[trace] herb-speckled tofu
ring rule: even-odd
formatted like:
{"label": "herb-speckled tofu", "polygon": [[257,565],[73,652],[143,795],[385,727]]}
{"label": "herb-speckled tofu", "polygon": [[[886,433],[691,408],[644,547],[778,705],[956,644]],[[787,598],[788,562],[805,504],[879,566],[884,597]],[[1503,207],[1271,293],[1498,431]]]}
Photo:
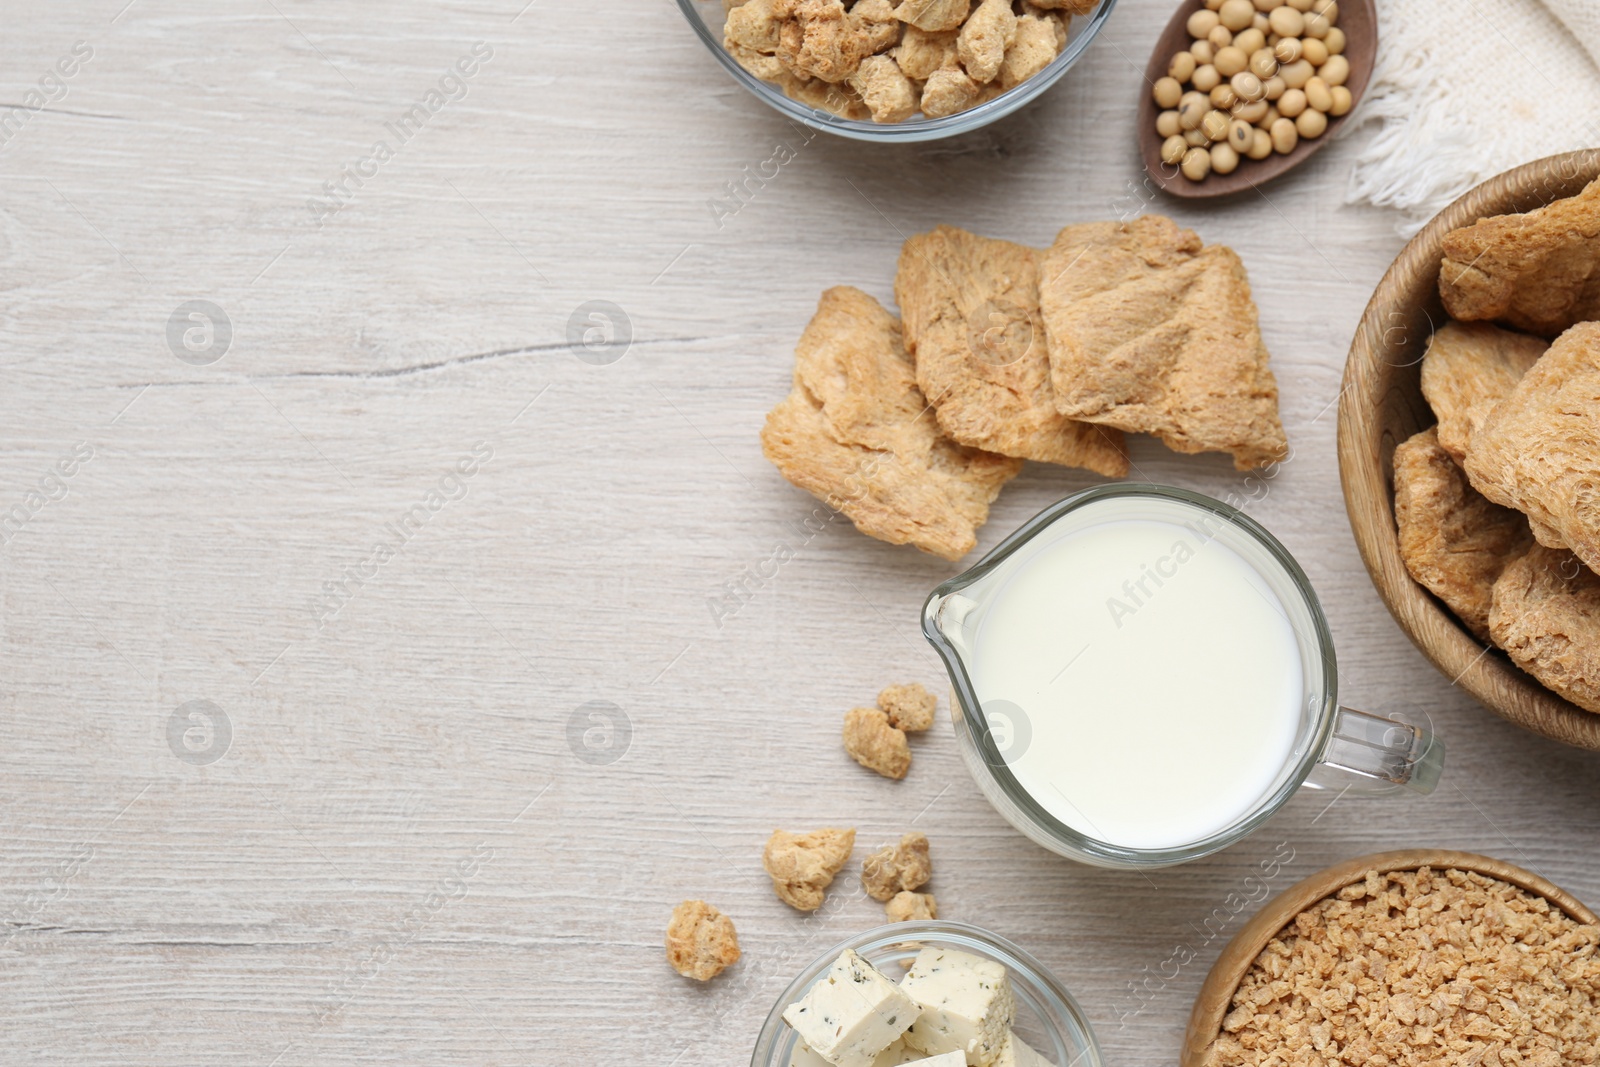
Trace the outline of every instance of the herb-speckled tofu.
{"label": "herb-speckled tofu", "polygon": [[1004,966],[994,961],[954,950],[929,947],[921,951],[900,986],[921,1006],[920,1015],[904,1037],[907,1045],[930,1056],[956,1051],[962,1052],[971,1067],[991,1067],[997,1060],[1015,1016],[1015,998]]}
{"label": "herb-speckled tofu", "polygon": [[836,1067],[871,1067],[876,1056],[898,1040],[919,1014],[918,1004],[903,990],[854,951],[847,949],[800,1001],[787,1007],[782,1015],[809,1049]]}

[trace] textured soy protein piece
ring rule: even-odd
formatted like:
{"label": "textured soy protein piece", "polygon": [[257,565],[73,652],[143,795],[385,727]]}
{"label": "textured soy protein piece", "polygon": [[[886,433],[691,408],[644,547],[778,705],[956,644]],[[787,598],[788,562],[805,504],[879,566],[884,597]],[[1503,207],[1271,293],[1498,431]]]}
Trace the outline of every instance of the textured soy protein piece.
{"label": "textured soy protein piece", "polygon": [[1038,267],[1034,250],[1011,242],[987,238],[942,225],[930,233],[913,236],[902,246],[894,290],[901,310],[907,347],[914,356],[921,391],[935,407],[939,424],[952,439],[969,446],[1021,458],[1081,467],[1112,477],[1123,477],[1129,468],[1120,432],[1066,418],[1056,410],[1039,311]]}
{"label": "textured soy protein piece", "polygon": [[1533,543],[1526,519],[1516,511],[1493,504],[1472,488],[1466,477],[1440,443],[1434,429],[1429,428],[1397,446],[1394,456],[1395,509],[1401,556],[1411,576],[1441,599],[1480,640],[1490,641],[1489,619],[1492,587],[1510,561],[1525,553]]}
{"label": "textured soy protein piece", "polygon": [[1509,395],[1526,372],[1549,347],[1542,339],[1497,328],[1487,323],[1450,323],[1440,328],[1431,337],[1421,367],[1421,390],[1438,419],[1438,443],[1459,463],[1464,459],[1471,437],[1491,410]]}

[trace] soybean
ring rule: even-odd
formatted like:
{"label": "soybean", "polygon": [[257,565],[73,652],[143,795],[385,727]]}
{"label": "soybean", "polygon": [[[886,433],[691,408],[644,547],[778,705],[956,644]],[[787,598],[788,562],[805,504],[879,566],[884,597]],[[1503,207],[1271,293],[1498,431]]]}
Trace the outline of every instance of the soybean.
{"label": "soybean", "polygon": [[1235,107],[1232,112],[1235,119],[1254,124],[1261,122],[1269,112],[1270,106],[1264,99],[1252,102],[1243,103]]}
{"label": "soybean", "polygon": [[1210,149],[1210,157],[1211,169],[1219,174],[1230,174],[1238,167],[1240,157],[1234,148],[1229,144],[1225,142],[1213,145]]}
{"label": "soybean", "polygon": [[1193,87],[1201,93],[1208,93],[1223,81],[1221,75],[1215,66],[1208,63],[1197,68],[1191,80]]}
{"label": "soybean", "polygon": [[1184,131],[1183,136],[1188,145],[1196,147],[1201,147],[1209,144],[1209,139],[1198,129],[1192,129]]}
{"label": "soybean", "polygon": [[1350,76],[1350,63],[1343,55],[1329,57],[1326,63],[1321,66],[1318,73],[1330,86],[1344,85]]}
{"label": "soybean", "polygon": [[1191,45],[1189,50],[1198,65],[1205,65],[1214,62],[1215,50],[1207,40],[1197,40]]}
{"label": "soybean", "polygon": [[1297,145],[1299,137],[1295,122],[1287,118],[1280,118],[1271,125],[1270,134],[1274,151],[1285,155],[1293,151]]}
{"label": "soybean", "polygon": [[1327,61],[1330,53],[1323,41],[1313,38],[1308,38],[1302,44],[1303,56],[1314,66],[1320,66]]}
{"label": "soybean", "polygon": [[1249,67],[1250,71],[1263,81],[1272,78],[1277,72],[1278,62],[1271,51],[1263,47],[1251,54]]}
{"label": "soybean", "polygon": [[1337,27],[1332,27],[1324,39],[1324,43],[1330,54],[1338,55],[1344,53],[1347,41],[1345,31]]}
{"label": "soybean", "polygon": [[1265,129],[1255,128],[1253,135],[1253,143],[1247,154],[1251,160],[1260,160],[1268,158],[1273,152],[1273,142],[1269,133]]}
{"label": "soybean", "polygon": [[1158,79],[1154,85],[1152,94],[1155,102],[1161,109],[1172,109],[1178,105],[1183,95],[1182,87],[1177,79],[1169,76]]}
{"label": "soybean", "polygon": [[1295,62],[1281,66],[1277,75],[1284,79],[1286,85],[1290,88],[1302,88],[1316,72],[1310,62],[1303,58]]}
{"label": "soybean", "polygon": [[1287,90],[1286,84],[1281,77],[1276,75],[1263,82],[1265,99],[1269,101],[1277,101]]}
{"label": "soybean", "polygon": [[1177,110],[1168,110],[1163,112],[1157,117],[1156,128],[1159,135],[1166,138],[1181,134],[1182,130]]}
{"label": "soybean", "polygon": [[1214,66],[1219,75],[1226,79],[1248,68],[1248,57],[1246,53],[1236,47],[1230,46],[1219,49]]}
{"label": "soybean", "polygon": [[1333,106],[1328,113],[1334,116],[1342,116],[1348,113],[1353,107],[1353,94],[1349,88],[1343,85],[1332,87]]}
{"label": "soybean", "polygon": [[1229,127],[1227,142],[1237,153],[1246,154],[1254,144],[1255,127],[1249,122],[1236,115]]}
{"label": "soybean", "polygon": [[1167,138],[1161,146],[1161,158],[1163,162],[1170,164],[1177,164],[1181,162],[1190,147],[1181,135],[1175,135]]}
{"label": "soybean", "polygon": [[1235,32],[1248,28],[1252,23],[1255,13],[1254,5],[1252,0],[1225,0],[1218,12],[1222,25]]}
{"label": "soybean", "polygon": [[1285,6],[1276,9],[1269,15],[1269,22],[1273,31],[1286,38],[1298,38],[1304,30],[1304,15],[1290,7]]}
{"label": "soybean", "polygon": [[1233,45],[1239,48],[1249,56],[1266,47],[1266,39],[1264,34],[1252,27],[1234,36]]}
{"label": "soybean", "polygon": [[1207,36],[1208,42],[1218,49],[1226,47],[1232,43],[1233,35],[1225,26],[1217,26]]}
{"label": "soybean", "polygon": [[1220,18],[1216,12],[1208,10],[1203,10],[1194,12],[1189,18],[1185,27],[1192,38],[1199,39],[1205,39],[1210,31],[1220,24]]}
{"label": "soybean", "polygon": [[1182,129],[1187,130],[1198,129],[1205,114],[1211,109],[1209,99],[1202,92],[1188,92],[1183,95],[1178,107],[1179,123]]}
{"label": "soybean", "polygon": [[1203,116],[1200,128],[1209,141],[1215,142],[1223,140],[1227,137],[1230,123],[1228,115],[1220,110],[1213,109]]}
{"label": "soybean", "polygon": [[1322,77],[1314,77],[1307,84],[1304,90],[1309,107],[1325,113],[1332,109],[1333,101],[1331,89]]}
{"label": "soybean", "polygon": [[1226,111],[1232,110],[1239,101],[1230,83],[1224,82],[1210,91],[1209,98],[1214,108]]}
{"label": "soybean", "polygon": [[1301,89],[1288,89],[1277,102],[1277,108],[1281,115],[1293,119],[1306,110],[1308,103],[1308,92]]}
{"label": "soybean", "polygon": [[1294,63],[1302,57],[1303,49],[1301,41],[1296,38],[1284,38],[1276,43],[1273,48],[1275,58],[1282,64]]}
{"label": "soybean", "polygon": [[1211,167],[1211,156],[1209,151],[1200,147],[1191,147],[1181,161],[1181,170],[1184,176],[1194,181],[1201,181],[1209,174]]}
{"label": "soybean", "polygon": [[1327,115],[1322,111],[1309,108],[1294,120],[1296,130],[1301,137],[1311,139],[1321,136],[1326,130],[1328,123]]}
{"label": "soybean", "polygon": [[1325,15],[1318,14],[1314,12],[1306,17],[1306,23],[1303,37],[1321,39],[1326,37],[1331,30],[1331,24]]}
{"label": "soybean", "polygon": [[1180,83],[1189,82],[1199,64],[1192,53],[1188,51],[1176,53],[1168,67],[1168,77],[1175,79]]}
{"label": "soybean", "polygon": [[1263,98],[1264,92],[1261,80],[1254,74],[1248,71],[1243,71],[1233,76],[1230,83],[1235,95],[1247,102],[1253,102]]}

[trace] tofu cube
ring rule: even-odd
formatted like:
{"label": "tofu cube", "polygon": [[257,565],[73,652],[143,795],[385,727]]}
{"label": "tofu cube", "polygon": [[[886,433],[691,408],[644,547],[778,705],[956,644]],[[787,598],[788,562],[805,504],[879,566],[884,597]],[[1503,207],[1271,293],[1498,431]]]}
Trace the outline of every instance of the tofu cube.
{"label": "tofu cube", "polygon": [[966,1059],[964,1053],[957,1050],[934,1056],[902,1061],[903,1067],[966,1067]]}
{"label": "tofu cube", "polygon": [[808,1047],[803,1041],[797,1041],[789,1061],[789,1067],[832,1067],[827,1061]]}
{"label": "tofu cube", "polygon": [[903,990],[854,951],[847,949],[801,1000],[788,1006],[782,1015],[809,1049],[835,1067],[871,1067],[878,1055],[898,1040],[919,1014],[918,1004]]}
{"label": "tofu cube", "polygon": [[921,1057],[920,1053],[911,1050],[906,1047],[902,1036],[894,1041],[874,1058],[872,1067],[899,1067]]}
{"label": "tofu cube", "polygon": [[[873,1059],[871,1067],[901,1067],[911,1063],[936,1062],[933,1060],[925,1060],[920,1053],[911,1050],[906,1047],[902,1038],[898,1038]],[[831,1067],[829,1062],[801,1042],[797,1042],[788,1067]],[[948,1062],[956,1067],[965,1067],[965,1057],[953,1052]]]}
{"label": "tofu cube", "polygon": [[993,1067],[1055,1067],[1050,1061],[1029,1046],[1013,1032],[1008,1032]]}
{"label": "tofu cube", "polygon": [[993,1067],[1015,1017],[1015,997],[1003,964],[956,950],[931,947],[922,949],[900,986],[921,1008],[920,1014],[905,1036],[906,1045],[930,1057],[954,1051],[962,1052],[970,1067]]}

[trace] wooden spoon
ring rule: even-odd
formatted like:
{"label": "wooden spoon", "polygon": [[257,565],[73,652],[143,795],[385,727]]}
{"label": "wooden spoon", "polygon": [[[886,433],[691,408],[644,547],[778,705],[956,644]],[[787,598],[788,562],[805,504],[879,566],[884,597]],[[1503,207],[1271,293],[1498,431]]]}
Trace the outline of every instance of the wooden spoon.
{"label": "wooden spoon", "polygon": [[1268,943],[1301,912],[1314,904],[1363,879],[1368,869],[1383,872],[1415,870],[1426,865],[1434,870],[1453,869],[1472,871],[1509,883],[1545,899],[1580,923],[1592,924],[1598,921],[1594,913],[1565,891],[1529,871],[1498,859],[1470,853],[1435,849],[1412,849],[1362,856],[1319,871],[1270,900],[1225,946],[1202,986],[1194,1004],[1179,1059],[1180,1067],[1203,1067],[1207,1049],[1219,1033],[1238,986]]}
{"label": "wooden spoon", "polygon": [[1198,183],[1185,178],[1175,166],[1161,161],[1160,150],[1163,139],[1154,128],[1160,111],[1152,97],[1154,82],[1166,75],[1172,56],[1192,44],[1186,25],[1189,16],[1205,7],[1204,0],[1183,0],[1159,38],[1146,69],[1138,113],[1138,137],[1144,168],[1152,181],[1169,194],[1186,199],[1214,198],[1256,188],[1303,163],[1330,141],[1345,122],[1354,114],[1370,79],[1378,47],[1377,18],[1373,0],[1340,0],[1337,24],[1346,34],[1345,54],[1351,69],[1346,85],[1353,95],[1355,107],[1344,116],[1330,117],[1326,131],[1315,139],[1301,138],[1296,148],[1284,156],[1276,153],[1261,161],[1242,158],[1236,170],[1228,175],[1212,173]]}

